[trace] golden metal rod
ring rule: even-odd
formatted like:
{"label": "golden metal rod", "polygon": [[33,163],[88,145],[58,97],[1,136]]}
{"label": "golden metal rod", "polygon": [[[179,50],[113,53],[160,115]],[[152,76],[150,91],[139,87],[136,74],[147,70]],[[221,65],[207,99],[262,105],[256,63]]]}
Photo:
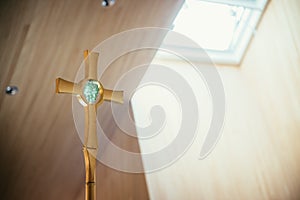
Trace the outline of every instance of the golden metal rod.
{"label": "golden metal rod", "polygon": [[[96,156],[98,148],[97,129],[96,123],[97,109],[96,105],[88,104],[85,108],[85,138],[83,150],[84,152],[86,172],[85,195],[85,200],[96,200]],[[88,50],[84,51],[85,65],[85,77],[89,79],[97,80],[97,69],[98,53],[91,52],[90,55]]]}
{"label": "golden metal rod", "polygon": [[[86,148],[88,147],[83,147],[83,150],[85,162],[86,175],[85,180],[85,200],[96,200],[96,159],[94,153],[96,155],[96,150]],[[95,152],[91,153],[90,153],[91,151],[95,151]]]}

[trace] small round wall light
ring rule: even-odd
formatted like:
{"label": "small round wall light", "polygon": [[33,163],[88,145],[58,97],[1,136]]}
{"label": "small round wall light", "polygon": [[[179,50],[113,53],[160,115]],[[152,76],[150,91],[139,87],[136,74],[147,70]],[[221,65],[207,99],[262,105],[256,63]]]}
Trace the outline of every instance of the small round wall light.
{"label": "small round wall light", "polygon": [[5,94],[12,95],[13,97],[13,95],[17,94],[18,90],[19,91],[17,86],[7,86],[5,92],[7,93]]}
{"label": "small round wall light", "polygon": [[115,0],[102,0],[102,6],[105,7],[110,7],[114,5],[115,4]]}

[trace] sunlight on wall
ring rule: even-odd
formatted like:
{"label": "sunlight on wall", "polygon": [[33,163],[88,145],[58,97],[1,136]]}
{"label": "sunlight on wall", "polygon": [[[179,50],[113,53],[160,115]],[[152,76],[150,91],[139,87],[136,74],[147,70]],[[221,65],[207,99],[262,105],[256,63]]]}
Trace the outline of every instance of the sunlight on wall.
{"label": "sunlight on wall", "polygon": [[[292,0],[288,2],[284,1],[272,1],[261,23],[260,28],[249,49],[248,53],[240,67],[218,67],[225,89],[226,99],[226,118],[222,137],[211,154],[204,160],[198,159],[200,149],[209,124],[211,110],[210,97],[203,81],[195,76],[189,67],[182,62],[154,60],[156,62],[169,66],[185,77],[192,86],[198,102],[200,124],[196,139],[183,156],[171,165],[155,172],[146,174],[146,177],[150,198],[171,200],[182,199],[224,199],[237,200],[244,199],[248,200],[257,199],[299,199],[300,175],[299,176],[300,160],[299,132],[300,128],[300,70],[299,47],[300,33],[298,22],[300,18],[300,1]],[[144,120],[145,116],[149,116],[149,109],[152,105],[151,94],[158,89],[153,87],[151,93],[149,87],[149,92],[139,96],[133,101],[133,110],[137,121]],[[159,100],[168,108],[171,123],[176,123],[177,117],[180,113],[177,107],[176,98],[169,98]],[[146,141],[140,140],[141,152],[153,150],[156,142],[166,143],[159,141]],[[173,137],[170,133],[177,129],[170,125],[164,132],[165,142],[169,144]],[[151,163],[143,162],[146,170]],[[142,135],[142,129],[138,129],[138,134]],[[157,91],[156,95],[160,95]]]}

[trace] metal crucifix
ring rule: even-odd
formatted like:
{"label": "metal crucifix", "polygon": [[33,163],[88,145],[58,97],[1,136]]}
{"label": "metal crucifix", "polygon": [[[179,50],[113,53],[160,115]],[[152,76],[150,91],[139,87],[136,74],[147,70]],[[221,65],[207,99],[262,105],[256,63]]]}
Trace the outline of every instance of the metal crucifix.
{"label": "metal crucifix", "polygon": [[97,65],[99,54],[95,52],[88,53],[88,49],[84,51],[85,67],[85,78],[78,83],[75,83],[58,78],[56,80],[56,93],[61,93],[76,94],[80,102],[84,106],[85,114],[85,121],[84,142],[83,151],[84,155],[86,175],[85,192],[85,200],[96,200],[96,158],[98,147],[96,119],[97,115],[97,107],[103,103],[103,101],[111,101],[119,103],[123,103],[123,91],[115,91],[109,90],[104,88],[101,83],[97,79]]}

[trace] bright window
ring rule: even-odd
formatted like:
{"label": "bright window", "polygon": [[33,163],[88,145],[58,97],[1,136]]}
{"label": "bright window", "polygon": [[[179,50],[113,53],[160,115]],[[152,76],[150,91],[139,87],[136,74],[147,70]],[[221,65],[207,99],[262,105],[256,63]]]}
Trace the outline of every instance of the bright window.
{"label": "bright window", "polygon": [[[182,34],[188,37],[194,41],[207,52],[213,62],[224,64],[239,64],[251,39],[266,4],[267,0],[233,0],[229,1],[223,0],[208,1],[200,0],[187,0],[182,7],[173,23],[173,30]],[[195,47],[176,44],[165,38],[163,45],[186,49],[193,58],[197,61],[197,55]]]}

